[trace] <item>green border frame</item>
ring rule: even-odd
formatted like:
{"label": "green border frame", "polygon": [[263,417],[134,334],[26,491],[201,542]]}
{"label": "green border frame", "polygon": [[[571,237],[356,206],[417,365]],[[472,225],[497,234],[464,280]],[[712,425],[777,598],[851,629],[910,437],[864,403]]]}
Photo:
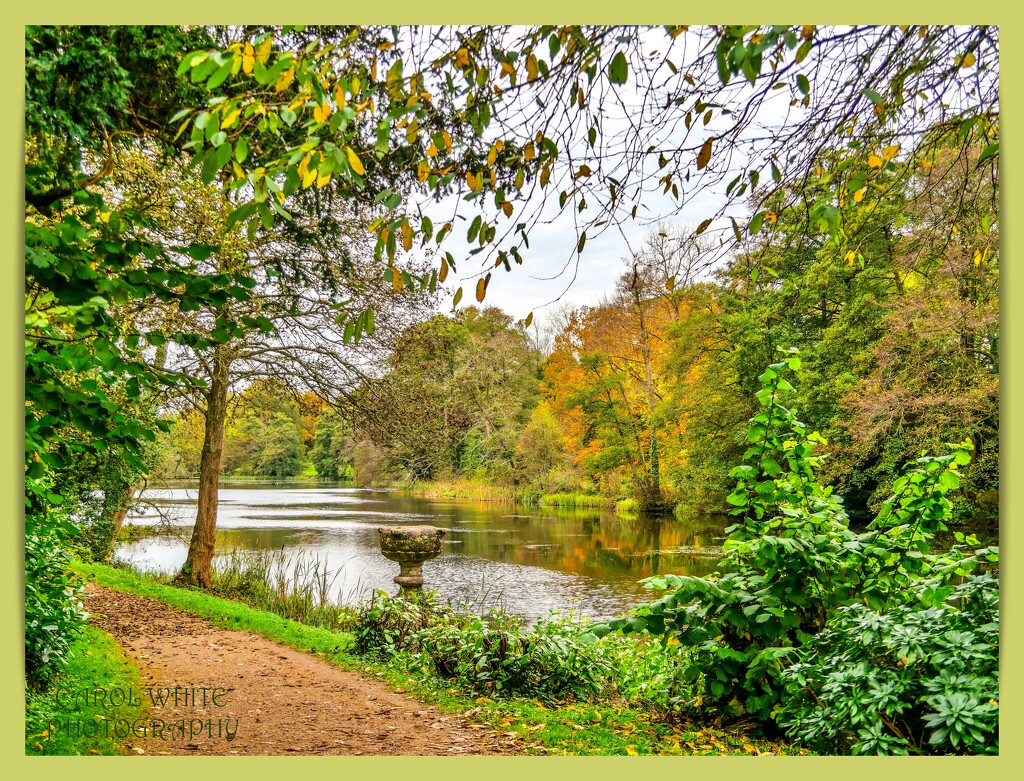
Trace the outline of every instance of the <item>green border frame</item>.
{"label": "green border frame", "polygon": [[[71,776],[109,779],[143,774],[152,779],[176,779],[184,772],[205,777],[240,771],[249,777],[281,772],[285,762],[290,773],[341,775],[404,773],[416,778],[519,778],[524,772],[552,779],[569,772],[609,778],[640,771],[654,775],[698,772],[788,779],[796,776],[897,777],[924,772],[940,778],[963,774],[1009,777],[1024,755],[1016,739],[1021,733],[1021,676],[1014,662],[1021,638],[1018,576],[1011,568],[1018,533],[1011,523],[1009,508],[1024,501],[1024,483],[1006,478],[1024,476],[1024,413],[1009,401],[1023,387],[1021,361],[1024,351],[1014,338],[1022,336],[1022,310],[1004,305],[1001,314],[1007,356],[1002,367],[1002,464],[1001,518],[1003,621],[1001,729],[1004,738],[999,758],[721,758],[706,757],[508,758],[344,758],[306,757],[156,758],[148,759],[96,758],[83,767],[77,758],[28,758],[23,755],[22,580],[22,467],[20,443],[23,384],[21,371],[22,204],[23,28],[26,23],[238,23],[240,15],[256,21],[442,23],[475,22],[708,23],[757,21],[815,23],[995,23],[1002,28],[1001,72],[1002,136],[1011,142],[1002,144],[1004,257],[1012,257],[1023,247],[1010,218],[1021,186],[1007,184],[1018,167],[1013,139],[1022,110],[1014,100],[1024,96],[1014,34],[1024,29],[1021,11],[1011,10],[1009,3],[976,5],[948,0],[912,0],[900,4],[876,0],[841,6],[793,0],[780,7],[750,0],[737,0],[726,6],[685,6],[678,0],[643,0],[627,4],[605,0],[522,0],[512,6],[487,5],[460,0],[442,6],[405,0],[360,9],[343,3],[312,0],[298,9],[262,0],[251,0],[242,7],[213,6],[201,0],[180,0],[174,4],[146,5],[119,0],[99,6],[52,0],[41,6],[14,5],[3,12],[1,60],[7,75],[1,86],[11,108],[3,128],[3,197],[12,219],[5,243],[10,254],[0,264],[0,287],[8,303],[1,306],[0,365],[10,365],[15,373],[0,388],[0,406],[12,434],[0,454],[5,532],[0,534],[7,566],[1,567],[0,625],[8,627],[0,647],[0,665],[7,693],[0,719],[0,751],[17,777],[56,778]],[[1024,272],[1004,262],[1001,293],[1003,301],[1024,299]]]}

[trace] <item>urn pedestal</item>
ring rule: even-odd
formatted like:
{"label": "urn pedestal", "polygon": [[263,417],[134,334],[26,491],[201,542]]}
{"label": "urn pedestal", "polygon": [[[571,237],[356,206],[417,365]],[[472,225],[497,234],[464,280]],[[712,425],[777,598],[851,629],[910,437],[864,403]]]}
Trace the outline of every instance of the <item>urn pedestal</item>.
{"label": "urn pedestal", "polygon": [[425,561],[435,558],[441,551],[442,539],[447,531],[441,527],[425,526],[387,526],[379,528],[381,549],[385,557],[400,564],[402,572],[393,579],[401,588],[401,593],[421,590],[423,585],[422,566]]}

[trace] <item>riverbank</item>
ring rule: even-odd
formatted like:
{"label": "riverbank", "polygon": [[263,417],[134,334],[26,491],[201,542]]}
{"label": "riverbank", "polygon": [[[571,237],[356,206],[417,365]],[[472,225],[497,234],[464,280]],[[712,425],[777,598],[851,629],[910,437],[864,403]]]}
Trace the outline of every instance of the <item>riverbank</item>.
{"label": "riverbank", "polygon": [[[536,507],[555,507],[615,510],[619,503],[615,498],[577,492],[545,493],[534,487],[496,485],[468,479],[406,483],[394,486],[395,490],[405,495],[429,499],[465,499],[476,501],[504,503]],[[627,514],[635,515],[633,504],[626,504]]]}
{"label": "riverbank", "polygon": [[[624,701],[542,703],[536,700],[516,699],[495,700],[468,695],[446,681],[400,663],[369,661],[352,653],[352,634],[311,627],[202,592],[163,585],[134,573],[99,564],[77,565],[78,573],[102,588],[156,601],[220,630],[237,631],[265,638],[349,672],[358,673],[398,694],[435,709],[449,717],[466,720],[467,731],[491,730],[514,742],[517,752],[539,754],[608,755],[657,754],[741,754],[764,755],[800,752],[789,745],[752,738],[746,730],[727,730],[675,722]],[[148,631],[144,620],[139,629],[145,635]],[[218,640],[207,640],[215,646],[222,646]]]}

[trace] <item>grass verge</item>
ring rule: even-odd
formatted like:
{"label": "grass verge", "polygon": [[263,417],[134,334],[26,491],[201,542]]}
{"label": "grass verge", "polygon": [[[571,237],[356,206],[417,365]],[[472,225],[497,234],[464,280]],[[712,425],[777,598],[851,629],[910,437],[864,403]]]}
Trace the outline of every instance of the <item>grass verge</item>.
{"label": "grass verge", "polygon": [[133,724],[147,715],[141,696],[143,687],[138,671],[109,634],[88,624],[72,644],[72,658],[63,672],[46,691],[26,691],[25,755],[72,756],[95,754],[104,755],[122,755],[130,750]]}
{"label": "grass verge", "polygon": [[547,507],[598,508],[609,508],[614,506],[614,500],[599,495],[576,493],[543,494],[539,499],[540,506]]}
{"label": "grass verge", "polygon": [[76,564],[77,572],[102,586],[149,597],[206,619],[218,626],[257,633],[300,651],[312,653],[344,669],[361,671],[380,680],[398,692],[407,694],[440,710],[519,738],[525,754],[593,755],[794,754],[803,752],[786,744],[751,737],[745,730],[671,723],[654,714],[631,708],[628,703],[593,703],[571,702],[547,706],[536,700],[475,698],[452,686],[450,682],[414,668],[408,658],[397,657],[384,664],[353,655],[352,634],[308,626],[200,591],[172,587],[135,573],[99,564]]}

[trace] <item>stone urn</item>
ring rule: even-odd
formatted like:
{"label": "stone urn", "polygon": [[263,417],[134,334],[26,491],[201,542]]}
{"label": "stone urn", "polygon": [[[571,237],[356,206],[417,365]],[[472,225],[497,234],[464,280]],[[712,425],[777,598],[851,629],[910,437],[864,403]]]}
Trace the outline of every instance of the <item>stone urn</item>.
{"label": "stone urn", "polygon": [[381,538],[381,551],[385,557],[401,564],[401,573],[394,578],[394,582],[400,585],[402,593],[420,590],[423,584],[422,567],[423,563],[438,556],[441,551],[442,539],[446,532],[443,528],[424,525],[420,526],[387,526],[378,528]]}

